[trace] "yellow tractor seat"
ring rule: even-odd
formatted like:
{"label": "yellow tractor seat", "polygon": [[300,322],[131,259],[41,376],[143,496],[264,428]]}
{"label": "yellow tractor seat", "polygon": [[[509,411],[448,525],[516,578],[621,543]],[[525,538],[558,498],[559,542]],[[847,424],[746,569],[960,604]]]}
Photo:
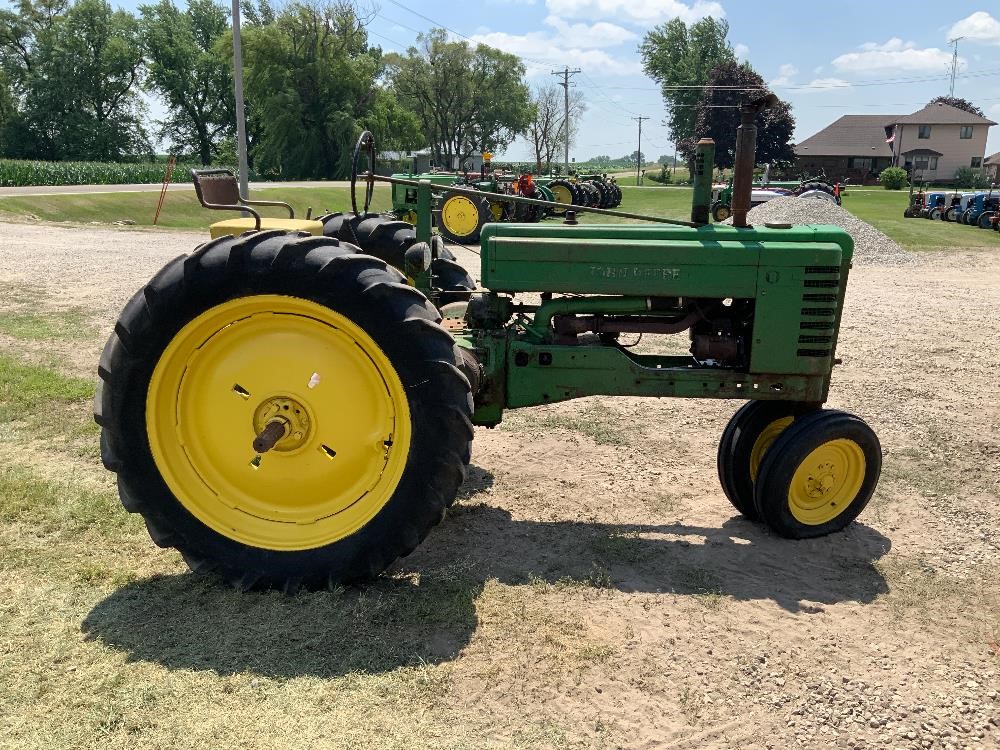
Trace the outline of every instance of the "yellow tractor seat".
{"label": "yellow tractor seat", "polygon": [[320,221],[299,219],[282,219],[262,217],[259,222],[253,217],[229,219],[213,223],[209,227],[211,239],[229,235],[239,235],[248,231],[266,230],[301,231],[307,232],[313,235],[323,235],[323,225]]}
{"label": "yellow tractor seat", "polygon": [[[251,216],[224,220],[210,225],[210,232],[212,239],[229,235],[239,235],[248,231],[274,230],[307,232],[313,235],[323,235],[323,226],[321,222],[313,220],[307,215],[306,219],[295,219],[294,211],[289,204],[279,201],[269,201],[249,200],[241,194],[236,176],[228,168],[207,170],[191,170],[192,177],[197,197],[204,208],[215,210],[238,211]],[[285,208],[289,214],[289,219],[263,217],[250,206],[277,206]]]}

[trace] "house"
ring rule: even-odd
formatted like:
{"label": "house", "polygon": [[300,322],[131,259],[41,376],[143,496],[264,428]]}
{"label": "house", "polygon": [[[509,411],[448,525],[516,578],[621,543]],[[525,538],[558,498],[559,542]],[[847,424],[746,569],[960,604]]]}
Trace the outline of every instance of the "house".
{"label": "house", "polygon": [[803,173],[815,173],[823,170],[830,179],[841,181],[848,179],[856,183],[874,183],[882,169],[891,166],[901,166],[917,179],[940,184],[952,181],[959,168],[983,169],[988,128],[998,123],[948,105],[935,103],[909,115],[847,115],[795,146],[797,167]]}
{"label": "house", "polygon": [[984,168],[987,179],[992,183],[997,182],[1000,177],[1000,151],[986,158],[983,163]]}

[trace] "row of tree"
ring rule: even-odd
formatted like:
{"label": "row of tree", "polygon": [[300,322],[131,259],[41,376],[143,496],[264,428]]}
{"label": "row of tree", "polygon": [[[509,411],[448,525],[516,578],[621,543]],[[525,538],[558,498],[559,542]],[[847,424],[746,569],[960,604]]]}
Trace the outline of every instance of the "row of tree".
{"label": "row of tree", "polygon": [[[267,0],[244,0],[242,25],[248,140],[255,170],[292,177],[334,177],[346,174],[353,144],[361,129],[372,129],[382,149],[410,149],[430,145],[437,163],[445,164],[483,150],[502,151],[521,133],[527,133],[538,119],[520,58],[493,48],[452,41],[442,29],[419,36],[406,54],[387,53],[369,41],[366,27],[372,16],[346,0],[323,4],[296,1],[277,9]],[[166,140],[173,152],[207,163],[233,160],[235,137],[232,39],[229,10],[213,0],[188,0],[184,9],[167,0],[140,6],[137,16],[114,8],[105,0],[17,0],[14,10],[0,10],[0,156],[29,159],[118,161],[151,157],[153,140]],[[155,95],[166,104],[167,117],[150,125],[148,96]],[[560,142],[554,129],[538,139],[546,155]],[[541,91],[542,107],[548,112],[549,92]]]}

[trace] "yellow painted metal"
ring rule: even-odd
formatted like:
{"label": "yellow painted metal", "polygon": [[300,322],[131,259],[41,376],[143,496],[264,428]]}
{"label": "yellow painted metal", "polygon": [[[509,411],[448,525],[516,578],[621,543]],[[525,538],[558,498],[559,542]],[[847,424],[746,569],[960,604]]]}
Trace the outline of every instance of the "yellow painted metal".
{"label": "yellow painted metal", "polygon": [[820,525],[831,521],[847,509],[856,498],[863,484],[866,472],[866,461],[863,450],[854,440],[839,438],[824,443],[810,453],[796,469],[788,490],[789,509],[795,520],[807,525]]}
{"label": "yellow painted metal", "polygon": [[569,188],[564,185],[557,184],[551,186],[549,188],[553,194],[556,202],[567,204],[573,204],[573,197]]}
{"label": "yellow painted metal", "polygon": [[760,465],[766,452],[784,429],[792,424],[794,417],[789,416],[774,421],[767,425],[755,441],[750,454],[750,472],[751,480],[755,483]]}
{"label": "yellow painted metal", "polygon": [[416,210],[407,210],[400,215],[400,219],[415,226],[418,218]]}
{"label": "yellow painted metal", "polygon": [[[165,349],[154,370],[147,395],[146,424],[152,456],[168,488],[190,513],[221,535],[250,546],[273,550],[303,550],[324,546],[351,535],[371,521],[391,498],[405,469],[412,435],[406,393],[393,365],[371,337],[344,315],[312,301],[280,295],[257,295],[236,299],[208,309],[181,329]],[[251,447],[256,434],[273,419],[286,420],[283,436],[271,450],[259,456]]]}
{"label": "yellow painted metal", "polygon": [[490,201],[490,212],[493,218],[493,220],[498,222],[502,220],[504,211],[503,205],[498,201]]}
{"label": "yellow painted metal", "polygon": [[441,209],[441,220],[445,228],[455,236],[462,237],[473,234],[479,225],[479,209],[470,197],[463,195],[453,195],[445,200]]}
{"label": "yellow painted metal", "polygon": [[[320,221],[293,219],[282,219],[263,217],[261,223],[261,230],[303,231],[319,236],[323,236],[323,225]],[[247,231],[255,230],[255,221],[253,217],[228,219],[210,225],[210,235],[212,239],[229,235],[237,236]]]}

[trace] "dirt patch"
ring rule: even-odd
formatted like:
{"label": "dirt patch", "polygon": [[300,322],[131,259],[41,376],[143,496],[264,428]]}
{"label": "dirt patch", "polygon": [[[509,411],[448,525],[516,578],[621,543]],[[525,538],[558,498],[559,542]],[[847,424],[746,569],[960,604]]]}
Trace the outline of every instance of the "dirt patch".
{"label": "dirt patch", "polygon": [[[418,550],[370,588],[289,598],[274,594],[241,596],[185,573],[176,553],[157,549],[139,529],[125,540],[101,529],[34,539],[24,518],[0,532],[0,623],[7,646],[0,650],[0,713],[11,718],[7,747],[185,747],[574,748],[983,748],[1000,746],[1000,406],[995,396],[1000,320],[1000,259],[990,252],[923,253],[906,266],[861,266],[852,272],[830,405],[855,411],[873,425],[885,449],[885,471],[875,499],[856,524],[840,535],[795,543],[779,539],[737,516],[718,487],[714,460],[717,441],[736,402],[594,398],[511,413],[500,429],[477,429],[470,477],[449,517]],[[39,310],[82,309],[97,322],[88,350],[97,352],[122,303],[165,262],[198,242],[191,234],[123,233],[7,225],[0,260],[0,291],[40,283]],[[94,485],[98,461],[32,445],[23,455],[8,447],[0,458],[50,477],[70,477],[39,464],[64,462]],[[458,249],[461,262],[478,271],[475,255]],[[0,350],[16,355],[19,341],[5,337]]]}

